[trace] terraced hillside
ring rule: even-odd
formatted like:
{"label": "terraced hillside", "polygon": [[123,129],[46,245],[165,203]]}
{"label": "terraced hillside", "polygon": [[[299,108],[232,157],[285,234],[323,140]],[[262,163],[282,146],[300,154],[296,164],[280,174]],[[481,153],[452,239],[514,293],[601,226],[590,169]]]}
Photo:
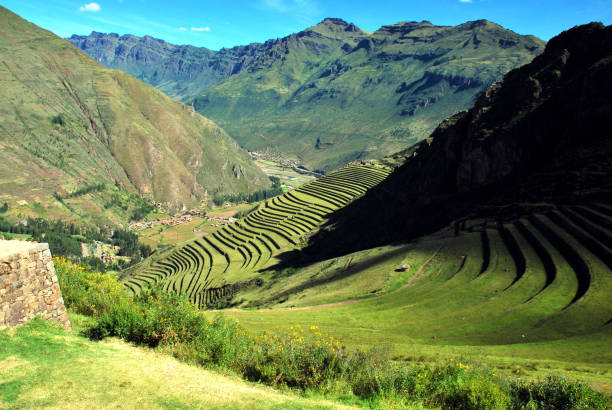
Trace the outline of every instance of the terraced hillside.
{"label": "terraced hillside", "polygon": [[149,261],[147,266],[142,265],[129,271],[125,278],[125,285],[135,293],[149,284],[156,283],[169,291],[188,294],[191,301],[201,306],[213,305],[218,299],[234,293],[239,289],[259,284],[256,272],[276,263],[276,256],[283,252],[300,246],[308,236],[324,222],[329,214],[346,205],[386,178],[390,171],[385,168],[350,164],[323,177],[265,202],[258,209],[236,223],[225,226],[197,240],[188,242],[166,253],[154,261]]}
{"label": "terraced hillside", "polygon": [[583,378],[610,392],[612,381],[612,194],[611,83],[612,28],[593,23],[567,31],[549,41],[544,53],[529,64],[506,75],[502,83],[494,85],[481,95],[472,109],[449,118],[424,142],[407,153],[408,159],[383,182],[329,218],[301,251],[300,267],[275,273],[279,279],[239,293],[236,302],[245,307],[266,307],[257,311],[235,310],[229,313],[254,332],[285,324],[319,327],[348,345],[367,349],[373,346],[388,346],[396,359],[439,362],[461,354],[494,365],[500,373],[526,380],[544,377],[552,369],[568,376]]}
{"label": "terraced hillside", "polygon": [[315,325],[349,345],[365,348],[387,344],[397,358],[439,361],[443,356],[466,355],[487,362],[505,372],[510,360],[513,371],[520,369],[520,377],[533,378],[542,377],[552,370],[591,381],[605,390],[612,380],[612,355],[606,347],[612,339],[612,205],[603,202],[587,205],[541,206],[532,213],[516,219],[498,220],[490,218],[464,220],[412,243],[401,243],[362,251],[302,267],[290,277],[279,282],[239,294],[248,301],[245,306],[268,308],[256,310],[233,310],[228,313],[255,332],[286,323],[305,327]]}

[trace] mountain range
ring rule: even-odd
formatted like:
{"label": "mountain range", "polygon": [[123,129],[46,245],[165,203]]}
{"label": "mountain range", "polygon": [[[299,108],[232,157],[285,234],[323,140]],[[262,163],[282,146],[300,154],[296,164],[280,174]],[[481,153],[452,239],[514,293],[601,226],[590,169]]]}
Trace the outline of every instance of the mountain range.
{"label": "mountain range", "polygon": [[94,33],[89,36],[71,36],[71,42],[107,67],[120,68],[167,93],[190,104],[220,125],[245,148],[296,159],[309,168],[328,170],[358,158],[375,158],[400,150],[423,139],[446,117],[469,107],[482,91],[508,71],[529,62],[543,50],[544,42],[532,36],[522,36],[486,20],[473,21],[454,27],[436,26],[428,22],[404,22],[382,27],[374,32],[368,32],[340,19],[328,18],[317,25],[283,38],[217,51],[189,46],[177,46],[149,37]]}
{"label": "mountain range", "polygon": [[583,205],[599,201],[609,203],[612,198],[612,142],[609,135],[612,125],[612,26],[592,23],[563,32],[549,41],[544,52],[531,63],[509,72],[501,83],[493,84],[479,97],[474,106],[447,119],[428,138],[406,152],[408,159],[384,182],[350,205],[335,214],[325,228],[312,238],[309,253],[317,258],[415,238],[435,231],[453,222],[461,226],[462,221],[472,218],[483,218],[500,222],[515,219],[555,204],[570,204]]}
{"label": "mountain range", "polygon": [[156,89],[139,81],[122,71],[104,68],[68,42],[22,19],[5,8],[0,9],[0,80],[3,96],[0,106],[0,201],[7,201],[15,212],[49,217],[93,215],[103,221],[120,222],[133,199],[144,198],[150,201],[164,202],[174,210],[196,205],[214,193],[235,193],[252,191],[269,186],[269,180],[252,162],[248,154],[216,124],[194,111],[192,107],[171,99]]}

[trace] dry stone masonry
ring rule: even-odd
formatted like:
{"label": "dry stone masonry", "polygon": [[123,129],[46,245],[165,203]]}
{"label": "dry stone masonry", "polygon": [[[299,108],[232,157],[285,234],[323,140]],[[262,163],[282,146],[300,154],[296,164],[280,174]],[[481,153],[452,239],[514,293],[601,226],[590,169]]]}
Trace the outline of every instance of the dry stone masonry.
{"label": "dry stone masonry", "polygon": [[24,323],[37,316],[50,320],[56,320],[70,331],[70,324],[61,293],[48,244],[20,241],[8,241],[0,240],[0,329],[10,326],[14,326]]}

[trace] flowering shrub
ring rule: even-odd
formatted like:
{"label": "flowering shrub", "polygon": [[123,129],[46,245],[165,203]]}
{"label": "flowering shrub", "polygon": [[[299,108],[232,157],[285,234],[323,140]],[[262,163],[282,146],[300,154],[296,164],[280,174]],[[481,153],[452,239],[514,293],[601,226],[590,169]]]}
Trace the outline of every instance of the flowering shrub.
{"label": "flowering shrub", "polygon": [[79,313],[91,316],[95,316],[112,308],[116,305],[122,303],[126,298],[124,287],[115,278],[108,274],[86,270],[84,267],[73,264],[64,257],[54,257],[53,261],[64,301],[67,308]]}
{"label": "flowering shrub", "polygon": [[332,336],[320,333],[315,325],[305,329],[299,325],[273,329],[253,338],[253,346],[249,355],[241,358],[237,364],[242,374],[247,378],[251,380],[263,381],[269,384],[303,388],[321,388],[346,372],[346,359],[348,354],[343,346]]}

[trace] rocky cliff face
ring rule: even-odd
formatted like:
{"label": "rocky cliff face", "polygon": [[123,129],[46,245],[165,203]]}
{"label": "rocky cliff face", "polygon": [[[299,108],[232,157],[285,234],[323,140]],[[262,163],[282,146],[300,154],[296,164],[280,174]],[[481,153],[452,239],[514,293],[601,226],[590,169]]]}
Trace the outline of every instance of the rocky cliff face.
{"label": "rocky cliff face", "polygon": [[88,36],[73,35],[68,40],[97,61],[107,67],[124,70],[139,79],[156,87],[173,98],[184,99],[199,94],[204,90],[219,83],[249,67],[259,53],[269,47],[269,44],[254,44],[226,49],[216,52],[203,47],[196,47],[188,45],[174,45],[149,36],[141,37],[126,35],[120,36],[114,33],[108,34],[93,32]]}
{"label": "rocky cliff face", "polygon": [[381,185],[339,213],[313,243],[312,249],[322,250],[327,246],[334,247],[334,252],[342,252],[403,239],[410,239],[440,228],[454,219],[499,212],[511,205],[540,202],[583,202],[595,198],[608,201],[612,198],[612,28],[593,23],[564,32],[550,41],[544,52],[531,63],[508,73],[502,82],[492,85],[478,99],[473,108],[450,117],[439,126],[428,140],[416,147],[412,156]]}

